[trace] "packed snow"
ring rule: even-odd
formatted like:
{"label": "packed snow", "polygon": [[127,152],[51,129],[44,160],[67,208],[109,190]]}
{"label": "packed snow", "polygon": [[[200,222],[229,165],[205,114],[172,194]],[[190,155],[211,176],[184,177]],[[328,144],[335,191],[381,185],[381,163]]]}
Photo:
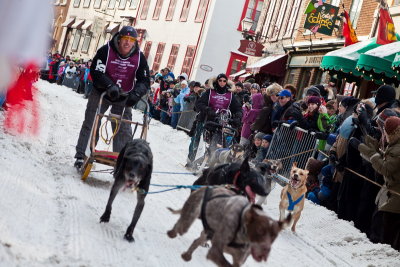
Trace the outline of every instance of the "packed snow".
{"label": "packed snow", "polygon": [[[185,189],[147,195],[145,207],[134,233],[135,243],[130,243],[123,239],[126,228],[130,222],[137,197],[127,190],[117,195],[109,224],[100,224],[99,219],[104,210],[113,179],[111,174],[92,172],[86,182],[82,182],[79,175],[73,167],[75,148],[87,101],[68,88],[40,81],[35,84],[39,89],[38,99],[41,107],[41,130],[39,136],[15,136],[0,130],[0,197],[0,266],[190,266],[214,266],[206,257],[207,248],[200,247],[194,252],[192,262],[185,263],[180,256],[203,229],[199,221],[195,223],[186,235],[171,239],[165,234],[179,218],[168,211],[167,207],[180,208],[190,193]],[[250,257],[244,266],[400,266],[400,253],[387,245],[371,243],[363,233],[353,227],[352,223],[338,219],[334,213],[307,201],[297,228],[297,233],[293,233],[288,229],[282,231],[274,243],[267,263],[257,263]],[[184,166],[190,139],[184,132],[175,130],[152,119],[147,139],[154,153],[154,171],[151,183],[190,185],[197,177],[188,174]],[[277,185],[268,198],[264,209],[273,218],[277,219],[280,189]],[[142,120],[141,113],[135,110],[134,120]],[[96,170],[110,168],[103,165],[95,165]],[[159,191],[159,187],[150,186],[150,191]],[[0,112],[0,125],[5,117]],[[177,172],[186,174],[168,174],[164,172]]]}

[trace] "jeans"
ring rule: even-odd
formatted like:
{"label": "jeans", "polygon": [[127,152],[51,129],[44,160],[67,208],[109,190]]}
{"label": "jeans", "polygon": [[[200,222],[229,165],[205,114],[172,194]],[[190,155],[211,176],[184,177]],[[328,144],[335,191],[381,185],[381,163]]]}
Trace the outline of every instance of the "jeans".
{"label": "jeans", "polygon": [[179,118],[181,114],[179,113],[175,113],[175,112],[180,112],[181,105],[179,104],[175,104],[175,106],[173,106],[173,110],[174,114],[173,112],[171,119],[171,127],[174,129],[176,129],[179,119]]}

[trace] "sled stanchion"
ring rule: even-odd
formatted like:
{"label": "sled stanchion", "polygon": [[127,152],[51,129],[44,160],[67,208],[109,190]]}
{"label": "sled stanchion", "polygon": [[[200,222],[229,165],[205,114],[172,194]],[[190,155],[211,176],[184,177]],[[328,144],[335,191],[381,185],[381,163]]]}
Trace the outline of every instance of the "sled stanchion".
{"label": "sled stanchion", "polygon": [[[99,132],[102,129],[99,126],[103,118],[116,124],[115,132],[109,141],[111,142],[114,137],[120,129],[121,124],[125,123],[126,124],[135,125],[131,133],[133,138],[139,126],[143,127],[140,134],[140,139],[146,139],[147,135],[147,131],[149,120],[146,111],[144,112],[143,117],[143,122],[131,121],[123,118],[127,109],[124,106],[121,114],[113,114],[111,113],[107,114],[101,113],[101,108],[106,92],[103,92],[100,97],[98,106],[96,110],[95,119],[90,134],[88,147],[89,147],[84,164],[80,171],[81,175],[81,179],[84,181],[87,179],[94,164],[97,163],[113,167],[115,167],[119,153],[115,152],[96,150],[96,145],[97,139],[101,136]],[[146,103],[147,108],[148,110],[148,103]],[[88,154],[90,149],[90,155]]]}

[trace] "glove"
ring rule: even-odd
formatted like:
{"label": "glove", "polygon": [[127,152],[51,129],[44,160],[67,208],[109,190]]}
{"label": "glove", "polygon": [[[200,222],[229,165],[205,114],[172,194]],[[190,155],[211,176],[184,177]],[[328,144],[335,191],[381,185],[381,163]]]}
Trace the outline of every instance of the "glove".
{"label": "glove", "polygon": [[298,124],[298,122],[296,121],[294,121],[290,124],[289,129],[289,130],[293,130]]}
{"label": "glove", "polygon": [[337,155],[335,151],[331,151],[329,157],[329,164],[333,165],[334,166],[336,165],[337,159]]}
{"label": "glove", "polygon": [[362,143],[358,146],[358,150],[359,150],[362,157],[366,159],[368,159],[377,152],[377,150],[363,143]]}
{"label": "glove", "polygon": [[378,140],[374,138],[369,135],[367,135],[365,139],[365,144],[369,147],[375,149],[375,151],[378,151],[379,147],[379,142]]}
{"label": "glove", "polygon": [[107,94],[111,101],[114,101],[118,99],[119,97],[119,92],[120,88],[116,85],[114,84],[107,88]]}
{"label": "glove", "polygon": [[274,120],[276,121],[273,121],[271,125],[273,128],[277,128],[278,127],[283,123],[286,121]]}
{"label": "glove", "polygon": [[125,106],[130,107],[132,107],[138,103],[138,101],[142,98],[136,93],[138,92],[132,92],[134,93],[130,93],[126,101]]}
{"label": "glove", "polygon": [[329,133],[323,132],[315,132],[315,138],[319,140],[327,140]]}
{"label": "glove", "polygon": [[211,107],[207,107],[205,110],[208,117],[209,118],[214,118],[216,117],[216,113]]}
{"label": "glove", "polygon": [[360,140],[354,137],[351,137],[349,141],[349,144],[354,148],[358,150],[358,147],[360,144],[361,143]]}

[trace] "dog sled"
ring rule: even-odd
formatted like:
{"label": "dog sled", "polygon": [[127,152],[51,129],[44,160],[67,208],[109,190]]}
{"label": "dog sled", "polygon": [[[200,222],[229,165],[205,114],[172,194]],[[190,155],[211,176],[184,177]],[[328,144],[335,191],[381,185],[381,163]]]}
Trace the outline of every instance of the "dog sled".
{"label": "dog sled", "polygon": [[193,163],[192,169],[197,172],[201,171],[208,166],[210,160],[213,153],[215,153],[215,150],[221,148],[227,148],[236,143],[235,138],[238,134],[237,130],[230,125],[228,121],[232,118],[230,110],[219,110],[217,113],[218,116],[217,121],[205,121],[202,137],[200,140],[196,157]]}
{"label": "dog sled", "polygon": [[140,126],[141,130],[138,138],[146,140],[150,119],[148,115],[149,111],[149,107],[148,102],[142,99],[138,102],[142,102],[145,106],[142,122],[123,119],[125,111],[125,107],[121,114],[112,114],[109,112],[108,114],[100,112],[104,97],[106,93],[105,91],[101,95],[88,143],[86,150],[84,163],[80,171],[82,180],[85,181],[89,175],[94,164],[96,163],[106,165],[114,168],[116,164],[119,152],[112,152],[112,151],[96,149],[97,141],[102,133],[102,131],[107,131],[106,127],[108,122],[114,123],[116,125],[112,135],[106,139],[102,138],[108,146],[121,127],[117,126],[124,123],[131,124],[133,129],[132,138],[133,139]]}

